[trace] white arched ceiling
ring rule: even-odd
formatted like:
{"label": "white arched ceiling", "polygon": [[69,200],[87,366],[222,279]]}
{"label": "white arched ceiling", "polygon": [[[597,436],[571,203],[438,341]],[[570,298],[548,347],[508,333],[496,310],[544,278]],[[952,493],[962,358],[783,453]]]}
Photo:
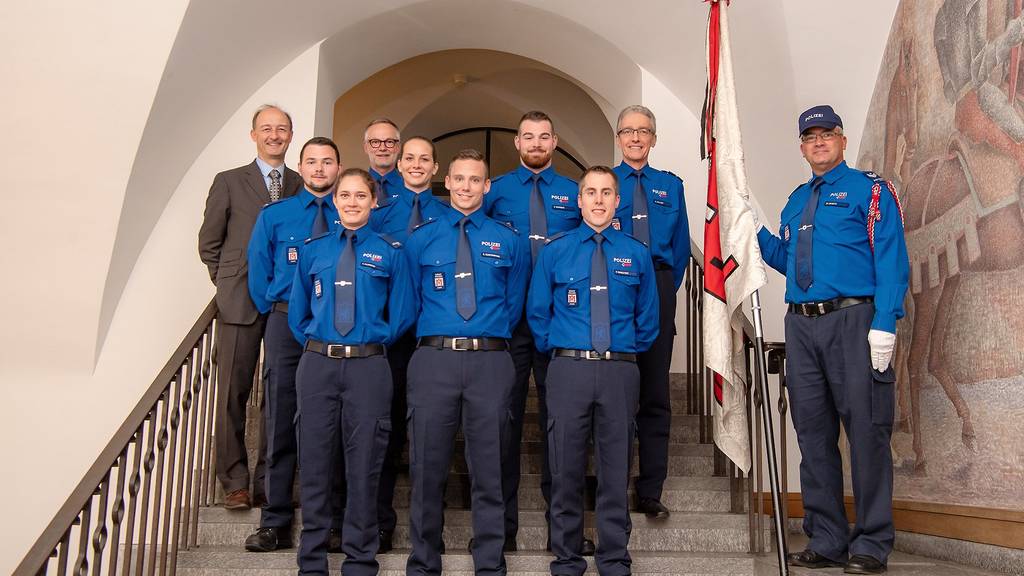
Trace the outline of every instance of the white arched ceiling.
{"label": "white arched ceiling", "polygon": [[396,122],[405,136],[420,135],[431,137],[472,126],[493,126],[514,128],[523,112],[530,109],[544,110],[552,116],[563,147],[586,163],[611,163],[613,156],[613,140],[610,122],[601,106],[585,91],[543,63],[508,53],[489,50],[462,49],[440,51],[413,57],[378,72],[338,97],[334,105],[332,135],[339,145],[345,165],[363,165],[362,138],[365,125],[374,118],[385,116]]}
{"label": "white arched ceiling", "polygon": [[[336,97],[376,72],[412,56],[441,50],[471,48],[500,50],[546,63],[588,92],[610,118],[619,106],[639,100],[641,68],[659,79],[693,115],[699,115],[704,86],[704,34],[708,8],[704,0],[649,0],[630,4],[569,0],[554,2],[539,0],[380,0],[376,2],[309,0],[284,9],[273,0],[225,0],[216,2],[190,2],[171,51],[132,165],[103,292],[95,349],[97,357],[120,297],[146,239],[185,172],[217,131],[261,85],[307,49],[322,41],[315,124],[318,133],[330,134],[332,105]],[[747,148],[776,148],[778,133],[790,128],[800,104],[794,101],[794,74],[805,74],[807,84],[830,81],[829,95],[842,91],[832,77],[843,71],[843,60],[863,59],[865,50],[835,55],[827,42],[815,40],[809,46],[788,37],[787,20],[798,19],[798,24],[830,29],[857,12],[879,12],[877,31],[861,25],[865,38],[885,38],[893,15],[888,0],[871,0],[828,7],[831,20],[823,22],[818,1],[800,0],[797,8],[783,8],[782,0],[734,0],[732,4],[733,46],[741,115],[746,131]],[[769,155],[751,156],[748,166],[753,181],[761,174],[773,188],[784,171]],[[813,70],[793,70],[791,51],[797,49],[830,57]],[[875,62],[880,41],[865,41]],[[852,80],[873,84],[874,77]],[[869,19],[862,16],[854,22],[867,24]]]}

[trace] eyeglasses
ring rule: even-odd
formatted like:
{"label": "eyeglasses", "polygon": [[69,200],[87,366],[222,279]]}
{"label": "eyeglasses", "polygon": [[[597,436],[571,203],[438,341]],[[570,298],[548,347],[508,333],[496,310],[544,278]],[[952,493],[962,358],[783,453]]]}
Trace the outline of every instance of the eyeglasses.
{"label": "eyeglasses", "polygon": [[841,132],[831,131],[827,131],[815,134],[804,134],[800,136],[801,143],[808,144],[817,142],[819,138],[824,142],[828,142],[841,135]]}
{"label": "eyeglasses", "polygon": [[383,145],[387,149],[393,149],[398,145],[399,141],[398,139],[387,139],[383,140],[379,139],[371,139],[367,141],[371,148],[375,149],[379,149]]}
{"label": "eyeglasses", "polygon": [[621,137],[627,137],[631,138],[636,135],[638,135],[645,138],[654,135],[654,131],[652,129],[644,127],[646,128],[623,128],[618,130],[617,134]]}

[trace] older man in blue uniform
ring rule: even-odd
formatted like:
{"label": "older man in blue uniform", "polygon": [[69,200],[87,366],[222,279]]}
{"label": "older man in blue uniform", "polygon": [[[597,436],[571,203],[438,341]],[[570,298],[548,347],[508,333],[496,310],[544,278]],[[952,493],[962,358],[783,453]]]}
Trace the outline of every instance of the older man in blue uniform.
{"label": "older man in blue uniform", "polygon": [[[548,238],[560,232],[576,228],[581,222],[577,201],[577,186],[575,182],[557,173],[551,163],[558,141],[551,118],[542,111],[530,111],[522,116],[514,142],[522,163],[513,171],[494,179],[491,190],[485,198],[485,212],[491,217],[519,231],[521,243],[534,264],[540,250]],[[503,458],[503,489],[505,497],[506,551],[517,550],[516,539],[518,528],[518,491],[520,480],[520,447],[530,373],[532,369],[539,400],[539,420],[542,431],[546,421],[544,381],[549,358],[538,352],[524,316],[514,330],[511,341],[511,354],[516,367],[516,382],[512,403],[513,430]],[[542,492],[546,502],[550,502],[550,476],[545,453],[542,469]],[[593,545],[588,541],[588,552],[592,553]]]}
{"label": "older man in blue uniform", "polygon": [[363,148],[368,157],[369,171],[377,187],[377,196],[376,201],[378,206],[384,206],[399,198],[404,187],[403,179],[397,168],[401,140],[397,123],[387,118],[379,118],[373,120],[368,124],[364,133]]}
{"label": "older man in blue uniform", "polygon": [[490,185],[484,158],[477,150],[462,150],[452,159],[445,183],[451,194],[452,210],[438,218],[425,221],[410,235],[406,249],[419,303],[417,327],[418,347],[409,365],[408,390],[412,492],[410,531],[412,550],[407,562],[407,575],[441,574],[443,496],[456,434],[461,423],[470,473],[474,541],[471,549],[476,574],[506,574],[504,548],[505,534],[501,452],[507,437],[510,400],[516,371],[508,351],[508,341],[523,309],[529,261],[516,232],[483,214],[483,198]]}
{"label": "older man in blue uniform", "polygon": [[617,142],[624,159],[614,170],[625,191],[612,222],[613,228],[625,231],[649,247],[657,280],[660,323],[659,335],[649,350],[639,355],[638,364],[641,376],[639,410],[636,420],[639,449],[639,475],[635,482],[638,510],[649,517],[663,519],[669,517],[670,511],[661,501],[663,487],[668,471],[668,451],[671,429],[671,409],[669,376],[675,332],[676,293],[683,280],[690,258],[690,240],[682,179],[672,173],[655,169],[647,163],[650,153],[657,143],[656,118],[651,110],[641,105],[631,105],[620,111],[617,123]]}
{"label": "older man in blue uniform", "polygon": [[312,238],[300,256],[290,300],[289,324],[304,350],[297,374],[299,392],[300,479],[303,530],[298,558],[299,574],[328,574],[327,547],[334,457],[341,451],[346,455],[347,501],[342,543],[345,559],[341,569],[346,575],[365,576],[378,574],[377,487],[391,428],[392,380],[384,348],[407,330],[414,320],[415,299],[408,265],[398,242],[372,231],[367,225],[376,190],[369,174],[360,169],[349,169],[340,178],[334,198],[342,226]]}
{"label": "older man in blue uniform", "polygon": [[267,314],[267,325],[264,337],[266,381],[265,397],[266,467],[265,486],[267,502],[262,510],[259,529],[245,540],[245,548],[250,551],[270,551],[291,546],[291,527],[293,516],[292,491],[296,469],[297,449],[294,421],[297,407],[295,374],[303,351],[288,327],[288,301],[299,256],[307,239],[333,228],[338,217],[331,195],[337,182],[341,165],[337,147],[329,138],[315,137],[304,144],[300,153],[299,171],[305,186],[294,196],[267,205],[258,216],[248,248],[248,284],[252,300],[261,314]]}
{"label": "older man in blue uniform", "polygon": [[[793,192],[781,214],[781,239],[762,227],[757,236],[764,260],[786,276],[788,312],[785,319],[789,399],[801,454],[800,477],[805,514],[804,529],[810,539],[806,550],[788,555],[790,564],[813,568],[844,566],[847,574],[883,573],[893,545],[892,496],[893,474],[890,447],[894,406],[894,373],[890,363],[895,340],[896,321],[904,314],[902,305],[908,282],[909,267],[900,205],[893,186],[875,174],[852,169],[843,161],[846,142],[840,118],[830,106],[815,106],[798,117],[801,152],[811,168],[812,177]],[[850,532],[843,499],[843,469],[838,444],[840,422],[849,438],[856,521]]]}
{"label": "older man in blue uniform", "polygon": [[[390,202],[373,210],[369,224],[372,229],[404,242],[413,229],[426,220],[439,218],[451,209],[448,205],[434,197],[431,191],[431,183],[439,168],[435,158],[436,150],[432,141],[422,136],[414,136],[402,142],[398,162],[398,169],[402,176],[404,186]],[[415,348],[415,331],[413,326],[389,347],[388,356],[394,382],[394,391],[392,403],[392,432],[378,493],[380,552],[390,552],[397,520],[393,502],[397,475],[401,467],[401,458],[407,435],[405,416],[407,412],[406,387],[408,365]]]}
{"label": "older man in blue uniform", "polygon": [[542,251],[532,277],[526,313],[539,350],[554,355],[547,374],[549,466],[552,472],[551,546],[556,558],[551,564],[551,574],[581,576],[588,566],[583,558],[583,490],[588,440],[593,433],[598,481],[596,563],[601,576],[623,576],[631,573],[631,559],[627,549],[631,528],[627,496],[634,427],[640,392],[637,356],[651,347],[659,332],[659,312],[654,268],[648,248],[642,242],[610,226],[619,202],[618,179],[610,167],[593,166],[581,178],[578,201],[585,222],[576,229],[556,235]]}

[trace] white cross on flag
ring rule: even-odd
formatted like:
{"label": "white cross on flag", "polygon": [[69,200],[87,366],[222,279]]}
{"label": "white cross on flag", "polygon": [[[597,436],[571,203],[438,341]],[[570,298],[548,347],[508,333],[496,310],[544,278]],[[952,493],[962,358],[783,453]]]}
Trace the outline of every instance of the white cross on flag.
{"label": "white cross on flag", "polygon": [[747,423],[745,370],[741,303],[766,282],[766,273],[757,242],[754,221],[747,200],[749,196],[735,96],[727,20],[727,2],[711,0],[707,40],[708,83],[703,116],[702,147],[709,159],[708,195],[704,242],[703,336],[705,364],[714,374],[713,432],[716,445],[744,472],[750,469],[751,460]]}

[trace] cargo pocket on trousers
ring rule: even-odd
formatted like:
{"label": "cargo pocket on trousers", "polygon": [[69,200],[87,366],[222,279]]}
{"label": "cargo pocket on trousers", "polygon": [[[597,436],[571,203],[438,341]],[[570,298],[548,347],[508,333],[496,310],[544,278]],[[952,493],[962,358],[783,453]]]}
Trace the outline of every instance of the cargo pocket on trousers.
{"label": "cargo pocket on trousers", "polygon": [[553,418],[549,418],[547,422],[547,435],[549,466],[550,474],[553,476],[559,474],[560,465],[562,458],[561,449],[561,443],[558,438],[556,422]]}
{"label": "cargo pocket on trousers", "polygon": [[379,473],[379,467],[383,462],[388,446],[392,429],[392,423],[390,417],[378,418],[377,420],[374,441],[374,450],[372,463]]}
{"label": "cargo pocket on trousers", "polygon": [[873,380],[871,394],[871,416],[872,424],[891,427],[893,425],[895,404],[895,372],[891,365],[885,372],[871,371]]}

